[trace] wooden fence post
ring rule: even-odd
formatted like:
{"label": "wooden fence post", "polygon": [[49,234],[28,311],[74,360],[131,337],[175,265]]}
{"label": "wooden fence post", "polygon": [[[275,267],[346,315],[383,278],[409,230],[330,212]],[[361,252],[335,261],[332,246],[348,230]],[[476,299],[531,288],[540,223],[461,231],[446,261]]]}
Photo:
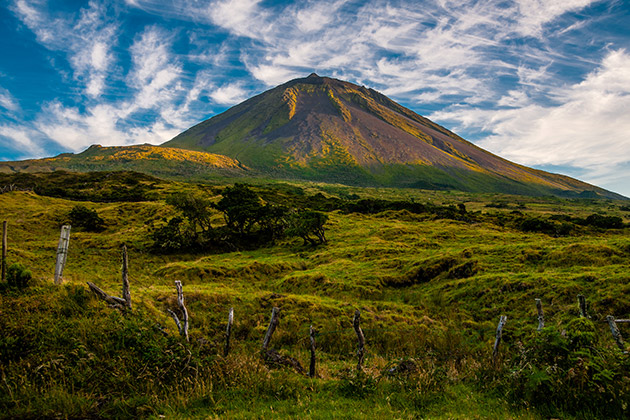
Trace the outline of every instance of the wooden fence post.
{"label": "wooden fence post", "polygon": [[167,310],[174,320],[182,337],[189,341],[188,331],[189,327],[188,313],[184,302],[183,289],[181,281],[175,281],[175,285],[177,290],[177,295],[178,305],[182,316],[182,320],[180,321],[176,313],[169,309]]}
{"label": "wooden fence post", "polygon": [[495,361],[497,356],[498,356],[498,351],[499,345],[501,341],[502,335],[502,331],[507,321],[507,316],[501,315],[500,318],[497,328],[495,342],[493,348],[493,361]]}
{"label": "wooden fence post", "polygon": [[309,332],[310,340],[310,358],[309,373],[309,377],[314,378],[316,375],[316,366],[315,343],[315,333],[313,329],[313,326],[311,324]]}
{"label": "wooden fence post", "polygon": [[542,304],[540,299],[535,299],[538,315],[538,320],[539,322],[538,326],[537,331],[541,331],[544,327],[544,316],[543,311]]}
{"label": "wooden fence post", "polygon": [[586,301],[584,296],[580,294],[576,297],[578,297],[578,301],[580,314],[580,317],[586,318],[590,318],[587,313],[586,306]]}
{"label": "wooden fence post", "polygon": [[611,330],[612,335],[617,345],[623,353],[627,353],[625,345],[622,338],[621,334],[617,325],[614,317],[610,315],[609,314],[606,318],[609,324],[609,326]]}
{"label": "wooden fence post", "polygon": [[109,295],[93,283],[91,282],[87,282],[90,289],[97,297],[103,300],[108,303],[112,307],[117,309],[124,310],[126,306],[125,300],[121,298]]}
{"label": "wooden fence post", "polygon": [[122,297],[125,301],[125,307],[130,310],[132,309],[131,298],[129,281],[128,268],[128,256],[127,249],[126,245],[123,245],[122,250]]}
{"label": "wooden fence post", "polygon": [[54,284],[61,284],[63,271],[66,263],[70,235],[71,225],[65,225],[61,227],[61,232],[58,246],[56,264],[54,278]]}
{"label": "wooden fence post", "polygon": [[3,221],[2,245],[2,249],[1,270],[1,279],[3,283],[6,279],[6,268],[7,244],[8,230],[7,221]]}
{"label": "wooden fence post", "polygon": [[278,324],[279,320],[278,321],[279,307],[273,307],[270,322],[265,336],[263,342],[261,351],[264,358],[266,356],[269,344],[272,336]]}
{"label": "wooden fence post", "polygon": [[355,312],[353,320],[353,326],[356,333],[358,339],[358,343],[357,356],[358,357],[357,370],[362,371],[362,365],[364,360],[365,352],[365,340],[364,335],[360,327],[360,311],[357,309]]}
{"label": "wooden fence post", "polygon": [[224,357],[227,357],[229,353],[230,347],[230,339],[233,322],[234,311],[233,308],[230,308],[228,318],[228,320],[225,337],[226,335],[226,340],[224,350]]}

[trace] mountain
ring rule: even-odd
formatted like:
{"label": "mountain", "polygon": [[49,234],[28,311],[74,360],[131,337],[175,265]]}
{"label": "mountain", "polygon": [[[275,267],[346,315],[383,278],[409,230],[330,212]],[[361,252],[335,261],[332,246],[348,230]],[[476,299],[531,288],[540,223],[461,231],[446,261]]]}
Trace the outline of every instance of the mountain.
{"label": "mountain", "polygon": [[619,195],[563,175],[553,174],[512,163],[478,147],[445,128],[398,104],[377,91],[333,78],[321,77],[313,73],[309,77],[296,79],[262,93],[189,129],[167,142],[162,146],[215,153],[231,157],[258,172],[270,177],[292,178],[363,185],[372,185],[522,194],[624,198]]}
{"label": "mountain", "polygon": [[28,160],[13,162],[0,162],[0,173],[27,172],[49,172],[61,169],[84,172],[121,170],[141,172],[168,178],[207,178],[231,176],[243,176],[250,172],[248,168],[236,160],[226,156],[203,152],[193,151],[175,148],[161,147],[145,144],[143,145],[112,147],[103,147],[99,145],[93,145],[83,152],[78,154],[66,153],[50,158]]}

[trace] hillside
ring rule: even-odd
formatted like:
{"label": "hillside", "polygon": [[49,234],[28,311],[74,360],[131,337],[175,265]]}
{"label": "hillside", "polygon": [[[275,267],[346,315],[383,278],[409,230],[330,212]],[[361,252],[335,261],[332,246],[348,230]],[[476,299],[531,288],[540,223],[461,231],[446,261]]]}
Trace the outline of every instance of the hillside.
{"label": "hillside", "polygon": [[[614,345],[605,315],[629,318],[628,282],[630,206],[598,200],[574,200],[413,190],[356,188],[308,184],[262,184],[251,188],[266,203],[318,208],[328,216],[325,246],[305,246],[299,238],[285,238],[260,248],[218,252],[157,254],[151,249],[152,233],[170,218],[186,216],[164,201],[174,193],[192,193],[218,203],[225,190],[221,187],[147,180],[140,182],[150,188],[152,201],[81,202],[20,191],[1,194],[0,221],[8,220],[8,264],[23,263],[34,275],[30,287],[18,288],[0,283],[0,373],[3,379],[0,397],[0,418],[419,418],[627,418],[630,399],[627,357]],[[60,226],[77,204],[93,209],[104,219],[105,230],[95,233],[73,226],[63,286],[54,286],[52,276]],[[273,306],[280,308],[280,320],[270,345],[309,368],[309,325],[316,329],[317,378],[310,378],[290,368],[265,363],[259,355]],[[133,310],[126,315],[95,298],[86,286],[88,280],[117,297],[121,291],[121,245],[127,244]],[[190,343],[182,339],[166,309],[177,310],[174,280],[181,280],[190,318]],[[63,178],[68,189],[82,188],[82,199],[100,198],[101,178],[96,173]],[[366,342],[364,369],[357,372],[357,339],[351,323],[355,309],[360,309]],[[491,360],[498,316],[508,316],[497,361]],[[229,308],[235,312],[231,352],[224,357],[225,328]],[[546,328],[539,334],[534,298],[542,299]],[[612,229],[587,222],[595,215],[623,222]],[[578,318],[577,294],[586,296],[590,319]],[[215,230],[226,224],[220,211],[212,209],[208,220]],[[60,174],[37,175],[53,185]],[[131,177],[119,174],[122,189]]]}
{"label": "hillside", "polygon": [[210,179],[220,177],[244,176],[249,172],[248,168],[236,160],[225,156],[209,153],[185,150],[177,148],[160,147],[144,144],[144,145],[112,147],[105,147],[94,145],[79,154],[65,153],[55,157],[11,162],[0,162],[0,173],[25,173],[48,172],[59,170],[66,170],[87,172],[92,171],[135,171],[166,178],[186,179],[195,178]]}
{"label": "hillside", "polygon": [[619,195],[571,178],[518,165],[485,151],[444,128],[398,104],[376,91],[335,79],[312,74],[308,77],[293,80],[254,97],[189,129],[167,142],[163,146],[216,153],[231,157],[269,177],[294,178],[361,185],[375,185],[482,192],[497,192],[530,195],[546,195],[623,198]]}

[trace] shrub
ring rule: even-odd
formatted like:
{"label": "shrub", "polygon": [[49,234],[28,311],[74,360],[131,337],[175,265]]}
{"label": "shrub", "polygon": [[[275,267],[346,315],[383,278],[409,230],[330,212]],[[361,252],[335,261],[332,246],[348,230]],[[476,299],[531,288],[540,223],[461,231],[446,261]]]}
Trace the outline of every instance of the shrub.
{"label": "shrub", "polygon": [[309,210],[300,210],[291,215],[287,232],[288,236],[296,236],[300,237],[304,240],[304,244],[318,245],[326,242],[324,227],[323,227],[328,219],[328,216],[320,212]]}
{"label": "shrub", "polygon": [[15,263],[7,267],[6,277],[7,279],[7,283],[11,286],[19,288],[23,288],[27,287],[32,278],[32,273],[23,264],[19,263]]}
{"label": "shrub", "polygon": [[597,214],[591,214],[585,219],[584,224],[604,229],[618,229],[623,228],[624,224],[622,218],[617,216],[608,216]]}
{"label": "shrub", "polygon": [[78,227],[90,232],[99,232],[105,229],[105,222],[98,214],[96,210],[90,209],[82,205],[77,205],[71,209],[68,215],[70,222],[73,227]]}
{"label": "shrub", "polygon": [[527,402],[547,409],[550,415],[555,416],[564,412],[589,412],[610,417],[622,417],[628,403],[628,378],[626,372],[628,361],[616,349],[604,348],[598,343],[595,326],[591,320],[582,318],[572,320],[568,325],[566,333],[562,333],[552,328],[545,328],[529,340],[527,346],[522,348],[506,385],[510,395],[516,402]]}

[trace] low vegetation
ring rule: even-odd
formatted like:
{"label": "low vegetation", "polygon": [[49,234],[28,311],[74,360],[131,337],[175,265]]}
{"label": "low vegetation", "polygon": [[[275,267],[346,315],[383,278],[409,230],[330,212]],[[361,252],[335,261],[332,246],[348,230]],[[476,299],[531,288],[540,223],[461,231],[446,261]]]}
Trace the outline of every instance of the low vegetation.
{"label": "low vegetation", "polygon": [[[93,202],[16,190],[1,195],[0,219],[9,221],[7,282],[0,285],[0,389],[0,418],[140,418],[328,418],[627,418],[630,400],[629,357],[618,349],[605,321],[606,315],[629,318],[628,265],[630,257],[629,216],[622,203],[611,201],[483,195],[429,191],[354,188],[313,184],[254,183],[249,185],[195,185],[150,180],[146,185],[151,201],[100,201],[98,175],[91,184],[83,178],[80,190],[93,192]],[[280,307],[280,320],[270,346],[307,367],[309,363],[309,326],[314,326],[317,351],[317,376],[313,379],[290,368],[269,365],[259,355],[272,307]],[[96,299],[86,286],[87,280],[115,295],[120,288],[120,250],[124,243],[128,249],[133,311],[121,312]],[[73,212],[82,216],[72,222],[99,216],[100,232],[73,226],[63,286],[55,286],[52,281],[59,230]],[[190,317],[190,342],[183,340],[166,310],[177,308],[174,280],[181,280]],[[367,352],[363,370],[356,371],[356,336],[351,323],[355,309],[360,309]],[[497,358],[493,361],[492,350],[499,315],[508,316]],[[225,326],[230,307],[235,314],[230,353],[224,357]],[[546,326],[539,332],[534,298],[542,299]],[[577,294],[587,296],[589,318],[578,317]],[[48,185],[60,174],[34,175]],[[619,324],[622,335],[629,336],[624,324]],[[219,237],[235,246],[220,245]],[[506,206],[487,207],[497,201]]]}

